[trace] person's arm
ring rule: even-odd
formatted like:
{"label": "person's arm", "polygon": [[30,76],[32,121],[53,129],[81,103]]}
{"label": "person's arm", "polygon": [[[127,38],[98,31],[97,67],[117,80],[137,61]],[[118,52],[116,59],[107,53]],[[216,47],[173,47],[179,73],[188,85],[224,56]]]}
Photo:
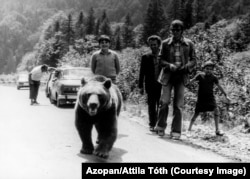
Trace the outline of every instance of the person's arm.
{"label": "person's arm", "polygon": [[115,64],[116,74],[118,75],[120,71],[120,66],[119,59],[117,54],[115,54]]}
{"label": "person's arm", "polygon": [[196,80],[195,76],[194,78],[190,79],[189,84],[192,84],[195,80],[196,82]]}
{"label": "person's arm", "polygon": [[227,96],[227,95],[223,88],[222,87],[219,83],[219,82],[216,84],[219,90],[223,93],[226,98]]}
{"label": "person's arm", "polygon": [[189,84],[193,83],[195,81],[199,80],[199,78],[204,74],[200,73],[197,73],[189,82]]}
{"label": "person's arm", "polygon": [[176,65],[173,64],[168,62],[167,59],[169,58],[167,52],[168,44],[167,42],[166,42],[162,44],[162,47],[159,55],[160,61],[160,63],[161,67],[167,70],[172,71],[176,71],[177,69]]}
{"label": "person's arm", "polygon": [[218,84],[217,82],[216,84],[219,90],[223,93],[225,97],[228,101],[229,103],[230,101],[230,100],[227,95],[225,91],[220,84],[218,80]]}
{"label": "person's arm", "polygon": [[56,70],[56,68],[52,67],[48,67],[48,72],[52,72]]}
{"label": "person's arm", "polygon": [[184,69],[185,72],[191,73],[195,67],[197,63],[196,54],[195,55],[195,50],[193,42],[190,41],[189,44],[190,48],[189,55],[189,60],[187,64],[182,67],[181,68],[180,70]]}
{"label": "person's arm", "polygon": [[139,85],[138,86],[140,90],[140,93],[143,94],[144,92],[144,85],[145,71],[145,57],[147,56],[142,56],[141,61],[140,69],[139,76]]}

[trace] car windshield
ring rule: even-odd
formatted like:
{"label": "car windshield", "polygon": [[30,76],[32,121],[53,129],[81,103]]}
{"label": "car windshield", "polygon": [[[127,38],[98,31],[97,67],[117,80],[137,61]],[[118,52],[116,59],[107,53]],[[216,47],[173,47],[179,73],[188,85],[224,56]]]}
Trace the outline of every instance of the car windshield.
{"label": "car windshield", "polygon": [[89,76],[90,74],[90,70],[82,69],[64,69],[62,75],[63,73],[62,79],[71,79],[76,80],[80,79],[84,76]]}

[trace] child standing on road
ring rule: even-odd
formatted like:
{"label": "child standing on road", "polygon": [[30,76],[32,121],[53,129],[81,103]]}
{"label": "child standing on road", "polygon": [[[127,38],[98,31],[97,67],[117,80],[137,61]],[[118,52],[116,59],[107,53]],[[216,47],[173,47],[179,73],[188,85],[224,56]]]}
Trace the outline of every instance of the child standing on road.
{"label": "child standing on road", "polygon": [[228,98],[226,93],[221,86],[218,79],[213,73],[214,66],[215,66],[213,62],[209,61],[208,61],[203,65],[204,73],[200,73],[195,76],[190,82],[191,83],[194,81],[198,81],[199,85],[198,95],[198,99],[196,105],[195,112],[192,118],[191,119],[190,124],[188,130],[191,131],[192,126],[196,119],[199,115],[200,112],[214,111],[215,129],[215,134],[218,136],[223,136],[223,134],[219,129],[219,112],[216,103],[213,90],[214,90],[214,84],[218,86],[219,90],[223,93],[228,101],[230,101],[230,99]]}

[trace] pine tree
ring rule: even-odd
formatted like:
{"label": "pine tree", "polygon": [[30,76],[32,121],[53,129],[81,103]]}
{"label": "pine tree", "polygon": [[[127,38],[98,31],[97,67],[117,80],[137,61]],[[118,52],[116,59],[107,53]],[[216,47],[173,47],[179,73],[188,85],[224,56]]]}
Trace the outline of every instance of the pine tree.
{"label": "pine tree", "polygon": [[54,31],[55,33],[59,31],[60,31],[60,22],[57,20],[55,23],[54,27]]}
{"label": "pine tree", "polygon": [[109,20],[108,19],[107,17],[101,24],[100,29],[100,34],[104,34],[110,36],[112,35],[110,24]]}
{"label": "pine tree", "polygon": [[65,26],[63,31],[63,35],[64,34],[67,45],[69,46],[74,44],[74,32],[73,23],[72,16],[70,13],[68,16],[67,22],[66,20]]}
{"label": "pine tree", "polygon": [[91,7],[88,14],[86,25],[86,34],[94,34],[95,24],[94,9]]}
{"label": "pine tree", "polygon": [[233,36],[233,47],[236,52],[242,52],[244,49],[245,51],[246,45],[247,47],[246,43],[247,45],[246,41],[247,37],[246,39],[246,33],[245,35],[244,31],[242,27],[238,29]]}
{"label": "pine tree", "polygon": [[107,17],[106,10],[104,8],[101,18],[101,22],[103,22]]}
{"label": "pine tree", "polygon": [[144,16],[143,33],[143,38],[145,43],[147,39],[147,38],[152,35],[160,35],[161,30],[164,28],[166,22],[166,17],[163,9],[163,5],[161,0],[150,0],[145,17]]}
{"label": "pine tree", "polygon": [[206,18],[205,4],[205,0],[194,0],[193,5],[192,3],[193,11],[193,24],[195,24],[199,22],[203,22]]}
{"label": "pine tree", "polygon": [[131,20],[130,14],[127,14],[125,20],[125,22],[122,29],[122,35],[124,47],[132,47],[133,43],[134,45],[133,40],[133,24]]}
{"label": "pine tree", "polygon": [[245,37],[244,40],[243,40],[246,45],[250,43],[250,13],[248,14],[247,14],[246,18],[242,25],[242,30]]}
{"label": "pine tree", "polygon": [[114,40],[115,38],[114,43],[114,48],[115,50],[119,50],[119,52],[122,48],[121,37],[121,30],[120,26],[117,26],[117,27],[114,34]]}
{"label": "pine tree", "polygon": [[101,18],[100,30],[100,34],[104,34],[110,36],[112,35],[110,24],[108,16],[107,18],[106,10],[104,10]]}
{"label": "pine tree", "polygon": [[75,35],[76,39],[84,39],[85,37],[85,30],[84,21],[84,17],[83,12],[80,12],[80,13],[76,22],[75,27]]}
{"label": "pine tree", "polygon": [[215,24],[219,19],[219,17],[214,13],[212,13],[208,18],[207,20],[210,25]]}
{"label": "pine tree", "polygon": [[98,36],[99,35],[100,27],[100,19],[97,19],[95,27],[95,35]]}
{"label": "pine tree", "polygon": [[172,20],[176,19],[183,20],[183,12],[182,12],[184,7],[182,5],[182,0],[172,0],[170,4],[168,12],[169,16],[170,19]]}
{"label": "pine tree", "polygon": [[194,0],[187,0],[185,4],[185,15],[184,22],[185,28],[189,28],[193,26],[192,16],[193,10],[192,4]]}

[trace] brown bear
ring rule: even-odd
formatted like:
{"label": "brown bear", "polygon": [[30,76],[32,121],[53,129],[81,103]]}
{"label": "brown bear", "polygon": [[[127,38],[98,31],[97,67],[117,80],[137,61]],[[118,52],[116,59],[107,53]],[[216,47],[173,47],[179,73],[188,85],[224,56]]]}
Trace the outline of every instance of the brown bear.
{"label": "brown bear", "polygon": [[[75,108],[75,123],[77,130],[82,142],[82,147],[79,153],[86,154],[91,154],[93,153],[98,156],[103,158],[107,158],[112,147],[117,137],[117,120],[120,113],[121,108],[122,104],[122,96],[120,91],[116,85],[112,83],[110,79],[103,76],[98,75],[87,81],[83,78],[81,82],[83,86],[79,89],[78,96]],[[95,150],[92,140],[92,129],[94,125],[97,132],[97,146]]]}

